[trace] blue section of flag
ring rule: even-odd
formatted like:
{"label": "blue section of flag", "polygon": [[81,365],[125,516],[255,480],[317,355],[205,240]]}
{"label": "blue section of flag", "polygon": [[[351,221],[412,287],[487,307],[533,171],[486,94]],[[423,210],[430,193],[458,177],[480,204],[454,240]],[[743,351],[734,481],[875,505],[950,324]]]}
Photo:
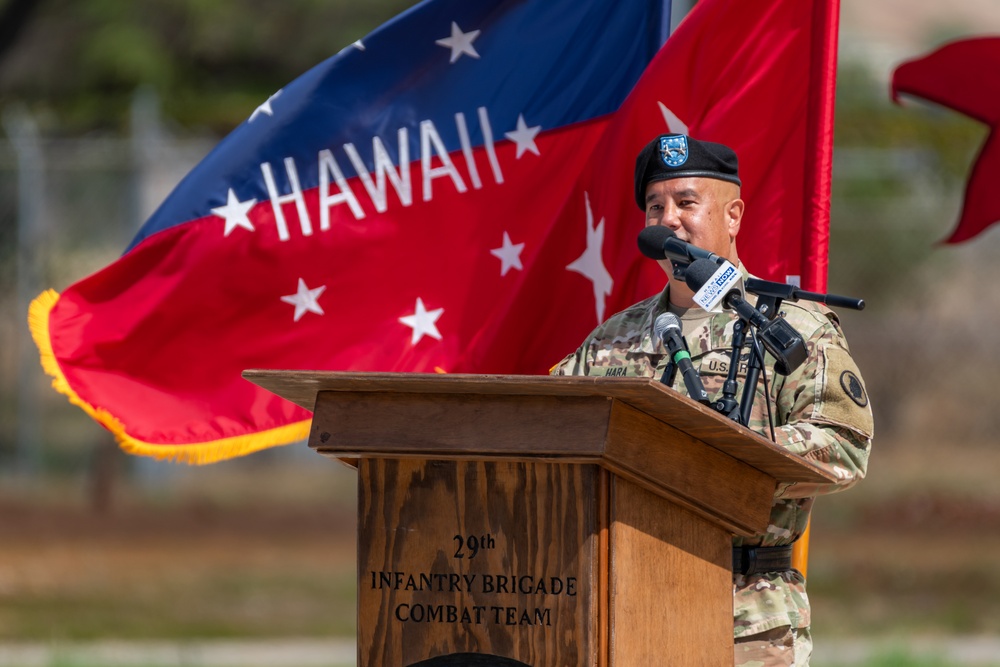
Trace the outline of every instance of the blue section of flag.
{"label": "blue section of flag", "polygon": [[[523,115],[526,125],[545,131],[591,119],[616,111],[662,43],[664,25],[669,23],[671,0],[426,0],[380,27],[356,45],[351,45],[286,86],[221,142],[179,185],[141,229],[128,250],[156,232],[207,215],[225,203],[230,188],[241,201],[270,199],[260,164],[271,163],[279,195],[292,191],[283,165],[286,158],[311,167],[297,170],[302,190],[318,186],[317,154],[325,148],[333,151],[346,179],[356,174],[341,148],[352,143],[370,172],[374,169],[372,139],[379,136],[394,163],[398,164],[398,130],[407,127],[410,161],[421,155],[419,123],[431,120],[448,153],[462,148],[454,115],[463,113],[472,147],[486,142],[476,110],[487,108],[494,141],[501,141]],[[454,23],[464,34],[480,31],[471,42],[472,53],[460,52],[452,63],[452,49],[437,42],[452,37]]]}

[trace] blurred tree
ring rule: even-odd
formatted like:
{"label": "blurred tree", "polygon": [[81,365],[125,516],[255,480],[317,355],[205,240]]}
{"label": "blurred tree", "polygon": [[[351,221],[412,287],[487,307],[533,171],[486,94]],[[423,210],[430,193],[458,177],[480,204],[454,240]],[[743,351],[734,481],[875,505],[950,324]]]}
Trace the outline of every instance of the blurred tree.
{"label": "blurred tree", "polygon": [[[957,221],[965,183],[973,158],[988,131],[986,127],[952,111],[912,99],[899,106],[890,100],[888,73],[878,76],[862,64],[840,63],[835,134],[835,159],[832,197],[829,290],[865,298],[869,307],[861,313],[839,312],[851,339],[853,353],[864,371],[874,410],[877,433],[891,437],[914,421],[910,396],[918,386],[941,385],[950,374],[950,360],[931,367],[937,357],[931,350],[950,347],[967,351],[982,349],[974,340],[954,334],[954,326],[942,326],[927,309],[927,300],[945,289],[962,288],[956,276],[962,273],[961,260],[969,255],[939,245]],[[968,395],[967,385],[958,390],[942,392],[941,396]],[[956,417],[953,421],[965,425],[977,421]],[[939,331],[948,331],[946,340],[935,339]],[[956,299],[944,298],[944,303],[960,303],[962,294]],[[966,316],[966,324],[977,320]]]}
{"label": "blurred tree", "polygon": [[39,0],[9,0],[0,11],[0,59],[4,54],[15,42],[18,36],[39,4]]}
{"label": "blurred tree", "polygon": [[918,270],[934,262],[943,269],[952,257],[949,253],[935,252],[938,242],[945,237],[957,219],[961,193],[975,154],[988,129],[964,116],[916,100],[903,106],[892,104],[887,81],[878,80],[865,66],[842,64],[839,71],[835,132],[835,161],[831,217],[830,290],[851,293],[871,299],[891,294],[898,298],[920,293],[913,281]]}
{"label": "blurred tree", "polygon": [[[164,103],[164,115],[189,128],[204,128],[218,135],[225,134],[243,120],[259,103],[288,82],[415,3],[411,0],[287,0],[279,4],[262,0],[129,0],[50,0],[39,7],[29,24],[21,21],[20,35],[0,64],[0,108],[18,98],[37,112],[51,113],[58,131],[76,135],[94,130],[121,131],[126,127],[131,94],[139,85],[152,85]],[[10,14],[19,6],[39,3],[13,0],[5,7]]]}

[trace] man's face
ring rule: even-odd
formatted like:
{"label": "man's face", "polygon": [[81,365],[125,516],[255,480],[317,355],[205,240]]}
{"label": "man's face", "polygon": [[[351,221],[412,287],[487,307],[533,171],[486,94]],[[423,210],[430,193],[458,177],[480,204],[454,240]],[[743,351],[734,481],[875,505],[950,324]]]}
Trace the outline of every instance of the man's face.
{"label": "man's face", "polygon": [[[739,188],[734,184],[711,178],[690,177],[651,182],[646,189],[645,208],[647,226],[662,225],[672,230],[682,240],[726,258],[735,264],[737,260],[735,244],[743,211],[743,202],[739,197]],[[668,261],[664,260],[660,264],[669,275],[672,271]]]}

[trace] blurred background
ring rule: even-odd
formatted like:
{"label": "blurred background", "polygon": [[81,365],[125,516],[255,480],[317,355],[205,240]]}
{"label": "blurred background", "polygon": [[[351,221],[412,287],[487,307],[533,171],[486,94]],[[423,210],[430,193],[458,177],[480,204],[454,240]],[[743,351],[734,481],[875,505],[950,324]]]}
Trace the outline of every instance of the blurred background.
{"label": "blurred background", "polygon": [[[412,4],[407,0],[212,0],[0,0],[0,609],[0,665],[353,664],[355,484],[353,472],[296,444],[205,467],[189,467],[124,455],[108,433],[50,388],[26,325],[28,302],[46,288],[61,289],[116,259],[148,215],[197,161],[274,91]],[[842,0],[831,236],[829,291],[866,298],[868,309],[841,317],[876,410],[876,440],[868,480],[849,492],[817,502],[809,568],[816,648],[814,666],[1000,664],[1000,530],[1000,390],[1000,291],[989,287],[999,276],[1000,235],[995,228],[960,246],[941,246],[958,217],[966,175],[990,128],[948,110],[914,101],[896,107],[889,98],[889,75],[895,66],[954,38],[1000,33],[1000,2],[988,0]],[[675,0],[675,23],[693,3]]]}

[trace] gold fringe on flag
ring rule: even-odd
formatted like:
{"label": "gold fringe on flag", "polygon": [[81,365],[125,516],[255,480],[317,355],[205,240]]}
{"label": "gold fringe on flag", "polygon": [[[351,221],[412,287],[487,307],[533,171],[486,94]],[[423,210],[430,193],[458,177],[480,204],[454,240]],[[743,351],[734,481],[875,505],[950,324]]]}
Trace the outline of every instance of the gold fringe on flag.
{"label": "gold fringe on flag", "polygon": [[91,405],[82,399],[69,384],[59,365],[51,345],[49,326],[49,315],[60,297],[57,292],[50,289],[39,295],[30,305],[28,315],[28,324],[40,354],[41,365],[46,373],[53,378],[52,385],[55,390],[67,396],[70,402],[78,407],[113,434],[122,449],[131,454],[196,465],[212,463],[245,455],[271,447],[288,444],[308,437],[310,421],[306,420],[256,433],[226,438],[207,442],[175,445],[149,443],[136,439],[127,433],[125,425],[117,418],[105,410]]}

